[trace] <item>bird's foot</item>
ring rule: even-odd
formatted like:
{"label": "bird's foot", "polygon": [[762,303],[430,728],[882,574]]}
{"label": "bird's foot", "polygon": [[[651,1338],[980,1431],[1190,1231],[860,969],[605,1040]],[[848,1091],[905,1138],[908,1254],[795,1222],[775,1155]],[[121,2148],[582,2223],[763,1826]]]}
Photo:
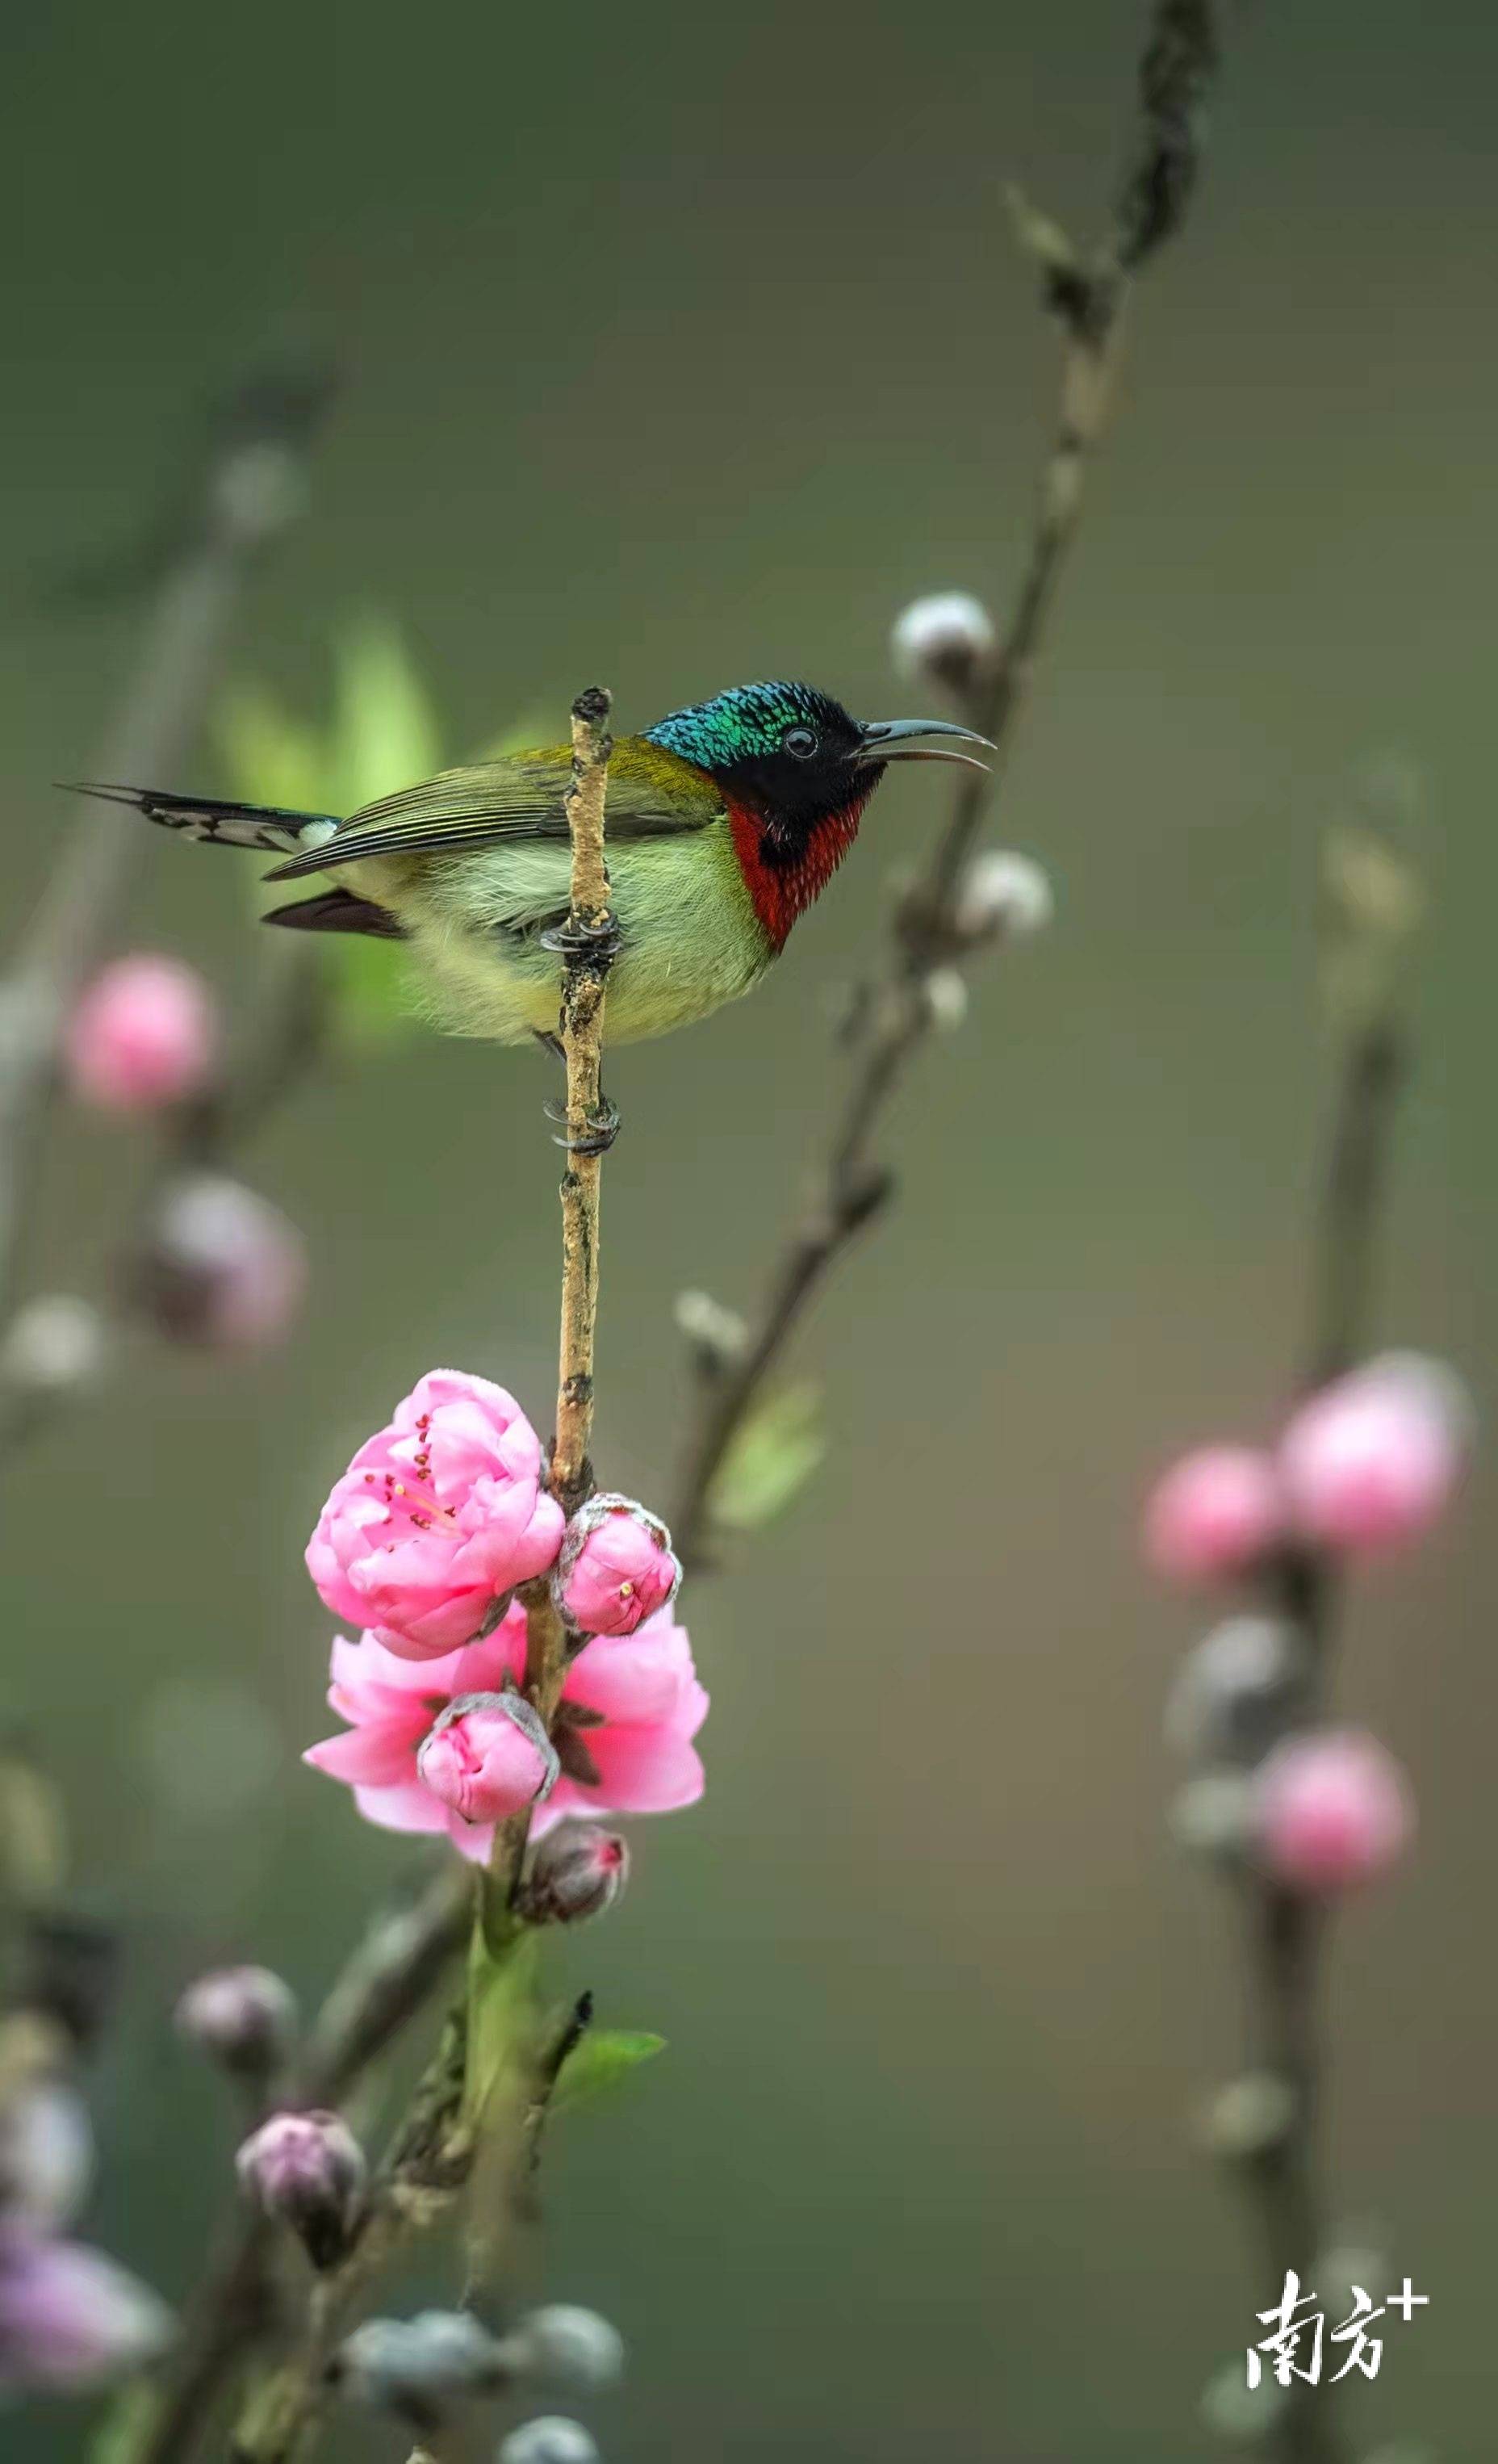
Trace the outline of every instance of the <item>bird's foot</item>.
{"label": "bird's foot", "polygon": [[[605,1154],[615,1142],[620,1124],[620,1115],[616,1105],[600,1092],[597,1109],[586,1117],[581,1134],[577,1136],[565,1135],[555,1138],[554,1143],[569,1153],[589,1155]],[[567,1109],[548,1102],[543,1108],[547,1118],[564,1130],[568,1124]]]}
{"label": "bird's foot", "polygon": [[609,912],[599,924],[569,920],[542,933],[539,937],[541,947],[569,960],[592,963],[605,970],[618,957],[622,947],[622,935],[614,915]]}

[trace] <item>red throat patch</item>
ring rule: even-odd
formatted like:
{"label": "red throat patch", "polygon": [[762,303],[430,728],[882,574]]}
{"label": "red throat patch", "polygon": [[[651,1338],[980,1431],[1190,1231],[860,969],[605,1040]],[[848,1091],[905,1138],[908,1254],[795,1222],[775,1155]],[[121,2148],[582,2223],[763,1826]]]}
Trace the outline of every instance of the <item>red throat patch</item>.
{"label": "red throat patch", "polygon": [[815,823],[793,863],[767,861],[763,844],[774,828],[763,817],[725,797],[735,852],[757,915],[776,953],[782,948],[797,917],[814,901],[855,841],[873,785],[873,781],[850,804]]}

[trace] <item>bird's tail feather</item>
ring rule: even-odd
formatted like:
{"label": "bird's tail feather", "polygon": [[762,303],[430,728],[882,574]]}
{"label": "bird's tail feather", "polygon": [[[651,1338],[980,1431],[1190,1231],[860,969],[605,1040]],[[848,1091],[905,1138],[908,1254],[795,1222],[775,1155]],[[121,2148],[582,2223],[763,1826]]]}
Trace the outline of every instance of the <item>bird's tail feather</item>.
{"label": "bird's tail feather", "polygon": [[102,783],[70,782],[73,791],[126,805],[165,827],[201,842],[258,849],[282,855],[305,853],[330,839],[337,826],[337,818],[232,801],[190,797],[166,792]]}

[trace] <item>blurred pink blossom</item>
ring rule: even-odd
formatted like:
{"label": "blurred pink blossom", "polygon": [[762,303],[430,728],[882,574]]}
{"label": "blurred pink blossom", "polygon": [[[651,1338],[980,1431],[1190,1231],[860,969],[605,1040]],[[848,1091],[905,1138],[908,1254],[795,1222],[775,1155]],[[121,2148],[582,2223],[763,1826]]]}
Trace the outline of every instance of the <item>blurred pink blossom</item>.
{"label": "blurred pink blossom", "polygon": [[1277,1467],[1269,1453],[1245,1446],[1224,1443],[1199,1448],[1181,1459],[1160,1481],[1146,1504],[1143,1531],[1145,1555],[1156,1571],[1172,1581],[1199,1583],[1224,1579],[1248,1571],[1285,1537],[1285,1514]]}
{"label": "blurred pink blossom", "polygon": [[[535,1820],[538,1835],[568,1815],[663,1812],[695,1802],[706,1782],[693,1740],[707,1711],[708,1698],[696,1678],[687,1634],[665,1613],[659,1613],[632,1637],[590,1641],[569,1666],[554,1737],[561,1773]],[[524,1674],[526,1640],[525,1611],[515,1603],[490,1635],[443,1658],[418,1664],[391,1653],[373,1633],[333,1643],[330,1705],[351,1727],[303,1756],[314,1768],[353,1787],[359,1812],[379,1826],[401,1831],[447,1833],[467,1857],[484,1862],[491,1845],[492,1825],[469,1822],[422,1783],[417,1755],[440,1714],[462,1695],[499,1692]]]}
{"label": "blurred pink blossom", "polygon": [[423,1788],[468,1823],[494,1823],[531,1804],[554,1782],[559,1765],[537,1715],[519,1694],[475,1694],[459,1696],[440,1714],[417,1750],[417,1771]]}
{"label": "blurred pink blossom", "polygon": [[218,1034],[215,1005],[207,983],[193,968],[165,955],[140,953],[119,958],[105,968],[83,992],[67,1025],[62,1058],[71,1092],[84,1102],[114,1111],[148,1111],[192,1095],[206,1084],[216,1056]]}
{"label": "blurred pink blossom", "polygon": [[1400,1767],[1373,1736],[1355,1730],[1293,1735],[1272,1750],[1254,1780],[1252,1821],[1262,1861],[1276,1880],[1307,1893],[1332,1893],[1375,1880],[1394,1863],[1414,1830],[1413,1799]]}
{"label": "blurred pink blossom", "polygon": [[171,2315],[152,2291],[102,2254],[81,2244],[47,2237],[16,2226],[0,2227],[0,2390],[15,2388],[76,2390],[88,2388],[137,2368],[163,2347],[171,2334]]}
{"label": "blurred pink blossom", "polygon": [[1344,1377],[1310,1398],[1292,1418],[1283,1440],[1280,1463],[1290,1512],[1300,1535],[1328,1549],[1376,1552],[1396,1549],[1423,1535],[1437,1523],[1451,1500],[1464,1468],[1467,1416],[1460,1386],[1439,1364],[1408,1355],[1390,1355]]}
{"label": "blurred pink blossom", "polygon": [[627,1636],[675,1598],[683,1571],[671,1549],[669,1533],[662,1521],[630,1499],[614,1493],[597,1493],[578,1511],[568,1528],[555,1575],[556,1601],[569,1622],[579,1631],[596,1636]]}
{"label": "blurred pink blossom", "polygon": [[494,1608],[517,1584],[547,1571],[556,1558],[565,1527],[561,1509],[541,1485],[541,1449],[536,1434],[510,1395],[482,1377],[441,1369],[425,1375],[396,1410],[392,1422],[365,1442],[332,1491],[305,1554],[309,1572],[324,1602],[335,1615],[374,1630],[390,1651],[417,1660],[447,1654],[471,1640]]}
{"label": "blurred pink blossom", "polygon": [[276,1207],[241,1183],[224,1176],[202,1174],[176,1182],[163,1199],[138,1272],[141,1298],[162,1331],[175,1339],[214,1348],[242,1351],[276,1341],[287,1333],[304,1296],[308,1271],[305,1245],[297,1227]]}

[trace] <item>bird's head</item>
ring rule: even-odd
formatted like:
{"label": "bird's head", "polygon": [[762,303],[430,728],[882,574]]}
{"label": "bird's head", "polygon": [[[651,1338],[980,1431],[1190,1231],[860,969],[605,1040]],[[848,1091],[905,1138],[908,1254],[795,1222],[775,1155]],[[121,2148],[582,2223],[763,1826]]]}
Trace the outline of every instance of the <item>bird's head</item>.
{"label": "bird's head", "polygon": [[[709,774],[723,790],[741,861],[763,920],[778,945],[798,913],[814,898],[855,837],[864,806],[889,763],[910,759],[945,760],[984,767],[957,743],[993,749],[970,729],[944,720],[859,721],[832,697],[804,683],[773,681],[738,687],[668,715],[644,733],[651,741]],[[939,746],[920,740],[932,737],[959,740]]]}

